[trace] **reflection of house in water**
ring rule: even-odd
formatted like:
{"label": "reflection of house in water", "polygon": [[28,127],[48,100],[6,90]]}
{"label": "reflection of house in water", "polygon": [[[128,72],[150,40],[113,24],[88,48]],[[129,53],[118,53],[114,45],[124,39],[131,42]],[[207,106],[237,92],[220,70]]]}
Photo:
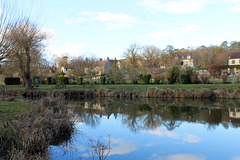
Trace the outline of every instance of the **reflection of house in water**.
{"label": "reflection of house in water", "polygon": [[97,114],[101,116],[99,117],[106,116],[107,116],[108,120],[109,118],[111,114],[112,113],[108,113],[106,109],[102,104],[102,107],[100,103],[93,104],[89,102],[85,102],[84,107],[87,109],[94,109],[95,110],[95,114]]}
{"label": "reflection of house in water", "polygon": [[229,108],[229,114],[230,122],[235,123],[240,123],[240,108]]}

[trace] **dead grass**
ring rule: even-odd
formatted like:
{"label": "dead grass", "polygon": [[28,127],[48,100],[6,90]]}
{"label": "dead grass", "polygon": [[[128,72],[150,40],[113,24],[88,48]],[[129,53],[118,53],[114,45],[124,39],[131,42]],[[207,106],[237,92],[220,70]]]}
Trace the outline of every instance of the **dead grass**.
{"label": "dead grass", "polygon": [[14,135],[10,137],[4,136],[0,136],[0,142],[5,145],[1,145],[0,150],[1,155],[9,158],[13,155],[19,157],[17,156],[26,157],[38,157],[37,159],[44,158],[48,153],[48,147],[51,145],[58,145],[63,143],[71,139],[71,136],[74,131],[73,124],[75,124],[71,120],[67,109],[60,99],[44,98],[36,107],[32,107],[29,111],[25,113],[20,115],[17,120],[6,122],[2,125],[0,130],[4,131],[4,133],[6,129],[10,134],[1,134],[4,135]]}

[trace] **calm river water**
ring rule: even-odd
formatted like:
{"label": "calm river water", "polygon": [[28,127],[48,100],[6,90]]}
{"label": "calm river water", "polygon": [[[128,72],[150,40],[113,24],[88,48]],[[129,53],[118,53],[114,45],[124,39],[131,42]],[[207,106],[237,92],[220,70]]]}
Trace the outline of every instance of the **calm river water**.
{"label": "calm river water", "polygon": [[71,110],[76,121],[75,127],[77,131],[74,135],[70,143],[57,147],[53,145],[50,149],[50,159],[94,159],[99,159],[95,151],[99,151],[108,160],[202,160],[240,160],[240,100],[196,100],[176,99],[174,100],[148,99],[126,100],[120,99],[100,99],[96,100],[88,100],[80,102],[68,102],[68,105]]}

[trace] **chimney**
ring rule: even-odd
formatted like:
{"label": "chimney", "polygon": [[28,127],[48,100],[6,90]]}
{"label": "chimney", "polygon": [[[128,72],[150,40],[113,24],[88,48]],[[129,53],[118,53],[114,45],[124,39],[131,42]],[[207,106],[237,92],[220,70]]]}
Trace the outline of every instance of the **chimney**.
{"label": "chimney", "polygon": [[100,58],[100,61],[102,61],[102,58]]}
{"label": "chimney", "polygon": [[107,61],[109,61],[109,57],[107,57]]}

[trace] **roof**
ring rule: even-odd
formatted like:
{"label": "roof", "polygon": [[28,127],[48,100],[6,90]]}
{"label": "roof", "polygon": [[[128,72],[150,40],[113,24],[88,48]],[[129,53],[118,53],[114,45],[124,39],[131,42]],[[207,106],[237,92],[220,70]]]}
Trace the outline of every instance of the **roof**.
{"label": "roof", "polygon": [[96,62],[95,61],[96,66],[103,66],[108,62],[113,62],[113,60],[101,60]]}
{"label": "roof", "polygon": [[229,55],[229,59],[240,59],[240,52],[231,52]]}
{"label": "roof", "polygon": [[176,56],[181,59],[189,59],[186,57],[190,56],[192,59],[192,53],[190,52],[179,52],[179,54],[178,52]]}

